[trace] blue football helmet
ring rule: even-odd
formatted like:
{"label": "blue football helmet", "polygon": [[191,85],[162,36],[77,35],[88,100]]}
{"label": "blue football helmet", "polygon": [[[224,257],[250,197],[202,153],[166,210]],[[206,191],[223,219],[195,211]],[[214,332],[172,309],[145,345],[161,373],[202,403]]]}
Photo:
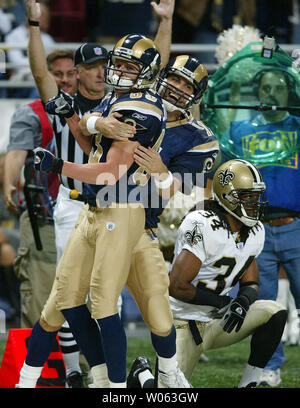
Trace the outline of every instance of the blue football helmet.
{"label": "blue football helmet", "polygon": [[[207,87],[208,79],[208,74],[205,66],[199,62],[199,61],[196,57],[192,57],[188,55],[180,55],[173,59],[163,68],[159,74],[156,85],[156,90],[164,101],[165,107],[170,111],[179,109],[178,110],[186,111],[188,109],[194,104],[200,103],[202,97]],[[182,77],[191,82],[194,88],[194,94],[190,95],[182,91],[176,87],[168,83],[167,79],[170,74],[174,74]],[[177,96],[177,100],[171,100],[167,98],[170,91]]]}
{"label": "blue football helmet", "polygon": [[[140,34],[131,34],[123,37],[117,42],[113,50],[109,52],[107,65],[105,67],[104,79],[106,83],[117,89],[130,90],[131,88],[138,89],[146,89],[151,87],[155,80],[160,70],[161,58],[158,48],[152,40]],[[121,74],[126,71],[122,71],[120,76],[120,70],[115,68],[115,63],[116,59],[122,59],[137,63],[140,67],[140,72],[135,82],[130,79],[125,77]]]}

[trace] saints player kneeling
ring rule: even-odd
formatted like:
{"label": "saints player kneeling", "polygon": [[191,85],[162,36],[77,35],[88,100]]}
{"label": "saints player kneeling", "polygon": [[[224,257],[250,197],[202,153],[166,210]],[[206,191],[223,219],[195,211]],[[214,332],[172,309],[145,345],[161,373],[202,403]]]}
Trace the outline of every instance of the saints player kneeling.
{"label": "saints player kneeling", "polygon": [[[283,306],[277,302],[269,300],[258,300],[259,276],[255,258],[260,254],[264,244],[264,227],[260,221],[264,204],[262,199],[265,188],[261,175],[254,165],[244,160],[231,160],[220,166],[215,173],[213,181],[213,199],[205,201],[202,209],[190,212],[185,218],[179,228],[175,251],[175,258],[170,275],[170,299],[177,336],[177,353],[179,366],[189,381],[202,353],[207,350],[225,347],[238,342],[251,335],[250,354],[247,365],[238,387],[255,387],[265,366],[279,344],[288,314]],[[144,371],[142,361],[139,357],[135,363],[137,376]],[[228,293],[239,282],[239,289],[236,298],[229,297]]]}

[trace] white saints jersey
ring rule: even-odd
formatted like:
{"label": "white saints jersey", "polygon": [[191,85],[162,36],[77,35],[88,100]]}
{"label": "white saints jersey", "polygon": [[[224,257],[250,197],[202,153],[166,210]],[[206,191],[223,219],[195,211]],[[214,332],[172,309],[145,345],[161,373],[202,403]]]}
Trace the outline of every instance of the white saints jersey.
{"label": "white saints jersey", "polygon": [[[259,255],[263,248],[265,235],[264,227],[262,223],[258,222],[250,231],[246,242],[240,242],[238,233],[234,234],[227,230],[214,211],[196,210],[187,215],[178,230],[178,237],[175,246],[175,253],[174,262],[182,250],[188,250],[203,262],[200,270],[191,283],[195,286],[200,285],[214,291],[220,295],[225,295],[239,280],[254,259]],[[170,296],[170,301],[172,310],[174,317],[188,320],[207,321],[211,320],[210,313],[218,309],[211,306],[206,306],[196,305],[180,301]]]}

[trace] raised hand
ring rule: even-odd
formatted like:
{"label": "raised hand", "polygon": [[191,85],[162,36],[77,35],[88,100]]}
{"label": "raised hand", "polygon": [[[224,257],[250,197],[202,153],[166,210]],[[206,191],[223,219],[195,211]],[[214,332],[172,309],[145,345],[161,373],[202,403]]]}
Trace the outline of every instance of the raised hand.
{"label": "raised hand", "polygon": [[39,21],[41,16],[41,12],[40,3],[34,0],[28,0],[27,2],[28,14],[28,18],[33,21]]}
{"label": "raised hand", "polygon": [[151,5],[153,8],[158,17],[162,18],[171,19],[174,11],[175,0],[160,0],[159,4],[153,1],[152,0]]}

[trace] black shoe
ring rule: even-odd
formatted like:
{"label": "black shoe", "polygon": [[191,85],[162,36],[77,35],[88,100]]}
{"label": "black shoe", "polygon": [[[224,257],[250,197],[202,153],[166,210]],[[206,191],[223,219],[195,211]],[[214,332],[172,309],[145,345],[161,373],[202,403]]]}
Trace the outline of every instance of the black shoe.
{"label": "black shoe", "polygon": [[76,371],[74,371],[69,374],[66,379],[66,388],[85,388],[82,374]]}
{"label": "black shoe", "polygon": [[141,386],[138,378],[138,374],[148,369],[152,374],[152,371],[149,359],[145,357],[139,356],[133,363],[129,374],[127,378],[127,388],[141,388]]}
{"label": "black shoe", "polygon": [[[248,383],[245,387],[239,387],[242,388],[256,388],[257,382],[252,382]],[[239,388],[237,386],[233,388]]]}
{"label": "black shoe", "polygon": [[245,388],[256,388],[257,382],[251,382],[248,384],[247,385]]}

